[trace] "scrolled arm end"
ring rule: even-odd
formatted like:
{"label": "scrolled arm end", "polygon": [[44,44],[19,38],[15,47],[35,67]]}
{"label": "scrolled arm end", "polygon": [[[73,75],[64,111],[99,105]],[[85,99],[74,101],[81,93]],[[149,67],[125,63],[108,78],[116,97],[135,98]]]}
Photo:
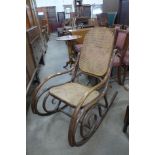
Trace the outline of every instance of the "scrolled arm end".
{"label": "scrolled arm end", "polygon": [[34,89],[35,95],[36,95],[42,86],[49,80],[53,78],[61,75],[66,74],[72,71],[73,69],[72,67],[71,69],[63,72],[61,72],[54,74],[49,75],[48,77],[43,80],[43,82],[41,82],[35,90]]}

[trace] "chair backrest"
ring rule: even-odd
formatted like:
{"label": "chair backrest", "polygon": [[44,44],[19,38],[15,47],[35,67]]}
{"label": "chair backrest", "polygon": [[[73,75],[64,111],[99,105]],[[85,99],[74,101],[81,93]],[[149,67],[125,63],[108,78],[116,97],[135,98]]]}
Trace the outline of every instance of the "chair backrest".
{"label": "chair backrest", "polygon": [[122,29],[123,25],[119,24],[115,24],[112,26],[116,29]]}
{"label": "chair backrest", "polygon": [[124,25],[124,29],[129,31],[129,26],[128,25]]}
{"label": "chair backrest", "polygon": [[91,75],[98,76],[103,76],[106,74],[109,64],[113,49],[113,47],[115,36],[113,32],[108,28],[104,27],[97,27],[91,30],[86,34],[80,56],[79,63],[79,68],[84,72]]}
{"label": "chair backrest", "polygon": [[125,50],[126,44],[128,40],[129,34],[128,30],[118,29],[116,29],[116,39],[115,48],[121,51],[120,52],[124,51],[122,50]]}

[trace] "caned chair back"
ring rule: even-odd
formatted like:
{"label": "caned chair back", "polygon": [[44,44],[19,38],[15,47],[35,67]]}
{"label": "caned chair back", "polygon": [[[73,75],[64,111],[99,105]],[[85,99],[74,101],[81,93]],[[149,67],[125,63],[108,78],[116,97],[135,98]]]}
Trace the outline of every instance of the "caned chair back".
{"label": "caned chair back", "polygon": [[95,76],[104,76],[107,71],[112,53],[115,36],[113,32],[108,28],[104,27],[96,27],[88,32],[85,37],[82,49],[81,48],[81,53],[79,61],[79,67],[82,71]]}

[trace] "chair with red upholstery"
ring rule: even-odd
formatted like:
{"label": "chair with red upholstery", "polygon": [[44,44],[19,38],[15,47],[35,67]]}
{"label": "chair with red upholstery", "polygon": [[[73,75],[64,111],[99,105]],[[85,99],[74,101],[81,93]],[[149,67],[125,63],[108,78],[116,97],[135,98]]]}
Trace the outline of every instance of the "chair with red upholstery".
{"label": "chair with red upholstery", "polygon": [[113,28],[118,29],[122,29],[123,25],[119,24],[115,24],[114,23]]}
{"label": "chair with red upholstery", "polygon": [[124,85],[125,80],[127,73],[127,72],[129,69],[129,49],[127,49],[124,56],[122,61],[123,73],[122,84]]}
{"label": "chair with red upholstery", "polygon": [[125,56],[126,50],[127,52],[128,43],[129,31],[127,30],[120,29],[116,28],[115,30],[116,34],[115,49],[117,49],[117,53],[113,61],[113,68],[114,66],[117,70],[117,75],[118,83],[122,85],[121,76],[121,68],[123,63],[123,59],[125,61],[124,59],[126,58]]}

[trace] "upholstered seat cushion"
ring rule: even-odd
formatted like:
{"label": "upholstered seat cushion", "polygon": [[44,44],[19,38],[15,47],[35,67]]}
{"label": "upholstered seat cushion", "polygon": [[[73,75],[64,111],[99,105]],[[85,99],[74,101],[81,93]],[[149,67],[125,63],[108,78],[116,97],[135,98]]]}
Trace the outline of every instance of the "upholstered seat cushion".
{"label": "upholstered seat cushion", "polygon": [[[52,88],[50,91],[50,94],[55,97],[58,98],[63,101],[68,103],[70,105],[74,107],[76,107],[79,103],[80,100],[89,89],[90,91],[90,87],[84,86],[80,84],[76,83],[66,83],[66,84]],[[85,101],[83,105],[84,106],[94,99],[99,95],[99,92],[97,91],[93,91],[88,97]]]}
{"label": "upholstered seat cushion", "polygon": [[83,46],[83,44],[76,44],[74,47],[76,52],[80,52],[80,51]]}
{"label": "upholstered seat cushion", "polygon": [[121,65],[120,57],[117,55],[116,55],[113,60],[113,67],[117,67]]}

